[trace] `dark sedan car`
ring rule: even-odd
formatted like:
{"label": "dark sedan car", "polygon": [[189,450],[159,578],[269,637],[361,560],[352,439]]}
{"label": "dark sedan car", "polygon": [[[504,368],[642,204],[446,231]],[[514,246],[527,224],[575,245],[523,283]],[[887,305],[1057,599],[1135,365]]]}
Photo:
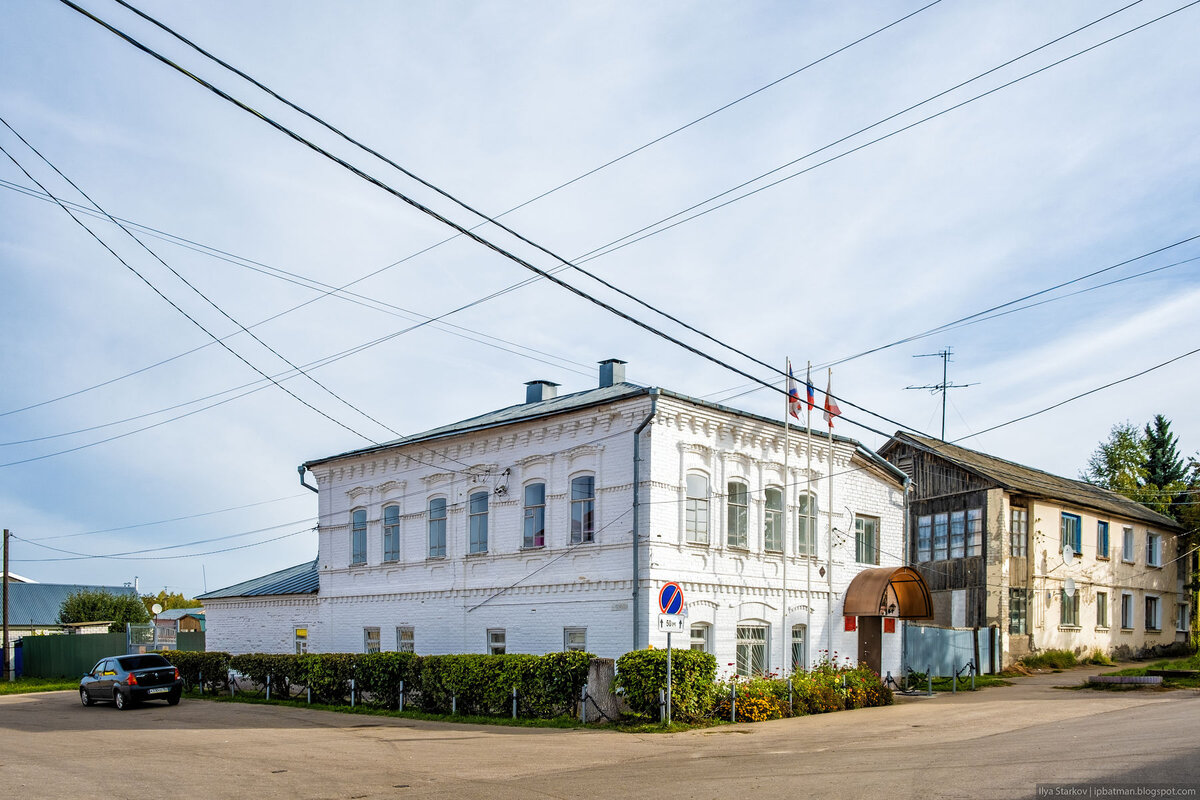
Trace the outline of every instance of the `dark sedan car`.
{"label": "dark sedan car", "polygon": [[108,657],[99,661],[90,673],[81,678],[79,690],[81,702],[85,706],[90,706],[99,701],[112,701],[118,710],[123,710],[134,704],[145,700],[164,699],[171,705],[179,704],[183,683],[178,669],[158,654],[134,654]]}

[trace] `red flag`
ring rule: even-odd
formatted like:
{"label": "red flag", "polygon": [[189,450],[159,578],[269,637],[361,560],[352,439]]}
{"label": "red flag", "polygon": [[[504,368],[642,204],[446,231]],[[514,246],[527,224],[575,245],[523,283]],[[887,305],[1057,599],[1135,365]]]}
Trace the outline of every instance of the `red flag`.
{"label": "red flag", "polygon": [[831,374],[827,383],[827,387],[825,399],[825,410],[823,415],[829,426],[832,429],[834,425],[834,417],[842,415],[840,409],[831,395]]}

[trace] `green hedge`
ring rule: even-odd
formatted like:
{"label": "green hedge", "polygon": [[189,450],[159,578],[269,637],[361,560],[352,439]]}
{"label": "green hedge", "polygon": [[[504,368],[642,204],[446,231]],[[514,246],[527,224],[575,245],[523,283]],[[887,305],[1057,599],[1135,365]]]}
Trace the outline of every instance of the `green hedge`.
{"label": "green hedge", "polygon": [[203,677],[203,691],[215,692],[228,688],[228,674],[230,667],[231,656],[227,653],[221,652],[191,651],[165,651],[161,654],[179,670],[187,688],[193,689],[199,686],[201,677]]}
{"label": "green hedge", "polygon": [[348,704],[353,680],[354,702],[384,708],[397,708],[403,681],[406,707],[413,706],[432,713],[449,713],[454,706],[459,714],[490,715],[511,714],[512,690],[516,687],[520,716],[549,718],[575,712],[593,655],[580,652],[552,653],[540,656],[519,654],[503,655],[474,654],[426,656],[394,652],[363,654],[252,654],[200,653],[172,651],[163,654],[178,668],[189,688],[196,686],[202,672],[207,692],[228,687],[226,676],[231,669],[245,677],[238,690],[265,693],[269,676],[272,696],[282,698],[311,691],[313,701],[335,705]]}
{"label": "green hedge", "polygon": [[[695,649],[672,650],[671,688],[672,692],[672,716],[682,721],[700,719],[710,714],[716,693],[716,662],[713,655]],[[667,650],[647,649],[626,653],[617,660],[616,686],[624,690],[626,700],[633,712],[658,716],[658,691],[666,687]]]}

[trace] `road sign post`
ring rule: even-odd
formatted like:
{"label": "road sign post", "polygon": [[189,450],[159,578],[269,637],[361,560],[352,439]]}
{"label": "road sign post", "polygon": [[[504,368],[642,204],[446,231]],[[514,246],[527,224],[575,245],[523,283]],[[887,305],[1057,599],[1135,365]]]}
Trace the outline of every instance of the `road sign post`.
{"label": "road sign post", "polygon": [[671,640],[672,632],[683,632],[685,623],[685,609],[682,588],[676,582],[668,582],[663,585],[659,593],[659,603],[660,607],[659,628],[667,633],[667,665],[666,710],[665,719],[668,726],[671,721],[672,686],[672,644]]}

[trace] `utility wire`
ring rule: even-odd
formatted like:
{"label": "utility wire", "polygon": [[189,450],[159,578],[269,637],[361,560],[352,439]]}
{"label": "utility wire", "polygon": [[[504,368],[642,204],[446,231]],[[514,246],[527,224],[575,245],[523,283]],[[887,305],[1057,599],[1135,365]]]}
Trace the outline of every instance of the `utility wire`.
{"label": "utility wire", "polygon": [[1200,352],[1200,348],[1196,348],[1133,374],[1091,389],[1041,409],[984,429],[952,441],[951,444],[991,432],[1045,413],[1087,396],[1137,378]]}
{"label": "utility wire", "polygon": [[[942,116],[1132,33],[1194,5],[1200,0],[1193,1],[1168,13],[989,90],[812,165],[665,226],[652,230],[658,226],[758,181],[894,118],[1019,59],[1024,58],[1027,53],[947,90],[811,152],[640,229],[578,258],[574,263],[579,264],[616,251],[694,220],[744,199],[762,192]],[[1048,46],[1141,1],[1136,0],[1130,5],[1109,14],[1036,49]]]}
{"label": "utility wire", "polygon": [[39,540],[32,540],[21,537],[14,537],[43,549],[88,558],[116,558],[177,549],[202,544],[207,544],[279,529],[296,525],[308,521],[304,519],[238,533],[158,547],[107,554],[86,554],[42,544]]}
{"label": "utility wire", "polygon": [[[502,223],[407,169],[385,155],[354,138],[271,89],[239,69],[220,59],[163,24],[133,7],[123,0],[114,0],[169,33],[205,57],[237,75],[282,103],[324,127],[338,136],[481,219],[568,267],[574,268],[591,279],[694,333],[775,373],[785,375],[782,370],[739,349],[703,331],[625,291]],[[253,114],[285,134],[435,218],[464,235],[533,271],[537,274],[627,320],[727,369],[731,369],[753,380],[757,378],[682,342],[553,276],[551,272],[543,270],[475,234],[474,230],[461,226],[429,208],[402,194],[270,118],[246,105],[168,59],[81,9],[70,0],[59,1],[79,11],[146,52],[246,111]],[[834,397],[852,407],[904,428],[914,429],[835,395]],[[759,381],[766,387],[773,388],[769,383]]]}
{"label": "utility wire", "polygon": [[[60,203],[59,207],[67,214],[108,252],[164,300],[183,315],[203,332],[222,345],[228,352],[302,404],[348,431],[372,443],[376,443],[374,440],[317,408],[283,386],[231,348],[194,317],[168,297],[140,272],[119,255],[101,239],[66,206]],[[49,195],[54,196],[38,181],[0,144],[0,150],[32,181]],[[2,123],[36,153],[40,154],[0,116],[0,123]]]}
{"label": "utility wire", "polygon": [[[342,167],[358,177],[447,226],[482,246],[642,329],[662,338],[691,353],[753,381],[786,395],[784,391],[757,377],[671,335],[631,315],[538,267],[525,259],[472,231],[332,153],[275,120],[256,110],[77,5],[71,0],[59,1],[92,20],[141,51],[194,81],[214,94],[259,119],[282,134]],[[843,415],[842,420],[884,436],[888,434]],[[519,239],[565,263],[569,263],[542,247],[512,232]],[[468,206],[460,203],[465,208],[507,231],[507,228]],[[434,190],[448,197],[452,196],[430,185]],[[912,430],[909,426],[886,420]],[[425,185],[422,179],[409,175]],[[847,401],[848,406],[859,407]]]}
{"label": "utility wire", "polygon": [[18,563],[74,561],[79,560],[89,560],[93,558],[112,558],[116,560],[125,560],[148,561],[184,559],[211,555],[242,550],[278,541],[313,531],[315,528],[307,528],[290,533],[248,544],[198,553],[163,556],[128,556],[124,557],[108,556],[93,556],[83,555],[75,557],[67,556],[59,558],[10,559],[10,561]]}

